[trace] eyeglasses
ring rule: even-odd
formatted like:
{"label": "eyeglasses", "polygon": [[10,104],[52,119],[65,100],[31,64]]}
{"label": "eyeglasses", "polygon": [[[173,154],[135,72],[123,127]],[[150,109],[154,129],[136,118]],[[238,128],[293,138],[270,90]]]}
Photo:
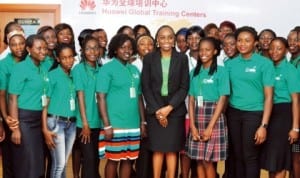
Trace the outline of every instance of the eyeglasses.
{"label": "eyeglasses", "polygon": [[101,48],[97,47],[87,47],[86,46],[85,51],[97,51]]}
{"label": "eyeglasses", "polygon": [[269,41],[273,39],[272,37],[261,37],[258,39],[263,40],[269,40]]}
{"label": "eyeglasses", "polygon": [[190,41],[200,41],[202,39],[199,37],[188,37],[187,40]]}

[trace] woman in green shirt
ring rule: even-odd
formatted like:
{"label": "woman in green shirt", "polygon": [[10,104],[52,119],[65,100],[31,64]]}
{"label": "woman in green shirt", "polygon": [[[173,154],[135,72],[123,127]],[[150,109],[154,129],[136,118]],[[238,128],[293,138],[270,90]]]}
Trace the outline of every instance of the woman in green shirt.
{"label": "woman in green shirt", "polygon": [[[3,177],[13,177],[12,165],[12,161],[11,138],[11,131],[18,123],[13,121],[11,117],[8,117],[8,84],[11,74],[13,68],[16,64],[25,59],[27,54],[25,46],[25,35],[23,31],[14,30],[7,35],[8,45],[11,52],[0,62],[0,104],[1,112],[2,116],[5,121],[0,123],[0,134],[3,130],[0,140],[4,140],[1,146],[2,153]],[[1,129],[2,125],[4,128]]]}
{"label": "woman in green shirt", "polygon": [[298,43],[299,41],[298,36],[298,32],[295,30],[291,30],[289,33],[287,38],[288,42],[289,48],[288,48],[291,55],[290,59],[290,63],[291,63],[297,68],[299,67],[300,61],[300,47]]}
{"label": "woman in green shirt", "polygon": [[60,63],[56,68],[52,69],[49,73],[49,84],[47,88],[47,97],[48,101],[47,105],[43,108],[42,123],[42,128],[45,140],[46,143],[50,151],[52,159],[51,172],[50,178],[66,177],[65,167],[72,149],[73,144],[75,139],[76,131],[76,118],[75,114],[76,108],[75,104],[76,98],[75,88],[73,82],[72,76],[70,74],[74,61],[75,52],[71,46],[66,44],[61,44],[63,45],[58,45],[56,50],[57,56],[56,60]]}
{"label": "woman in green shirt", "polygon": [[37,33],[38,35],[42,35],[46,41],[47,42],[48,52],[46,59],[43,61],[42,66],[45,67],[46,70],[49,70],[52,66],[55,60],[56,60],[55,51],[54,51],[57,45],[57,38],[53,27],[49,26],[42,26],[42,27],[38,29]]}
{"label": "woman in green shirt", "polygon": [[136,67],[130,63],[130,59],[136,50],[135,41],[127,35],[123,34],[118,34],[114,36],[109,44],[109,50],[108,55],[112,60],[112,61],[104,65],[101,69],[97,77],[97,84],[96,89],[99,100],[98,107],[101,113],[104,126],[104,135],[106,140],[105,147],[105,154],[107,161],[105,168],[105,178],[116,178],[118,165],[120,165],[119,172],[119,177],[130,177],[132,160],[134,160],[138,157],[141,131],[145,130],[144,109],[144,105],[141,94],[140,73]]}
{"label": "woman in green shirt", "polygon": [[47,54],[47,45],[45,41],[41,36],[35,35],[30,35],[26,41],[26,48],[29,54],[25,60],[15,65],[10,78],[8,91],[9,93],[9,115],[20,124],[12,130],[13,154],[13,170],[16,178],[22,178],[27,177],[36,178],[41,177],[44,173],[44,165],[43,140],[41,126],[41,120],[42,108],[46,103],[46,97],[45,92],[48,81],[47,71],[42,68],[40,64],[45,58]]}
{"label": "woman in green shirt", "polygon": [[213,163],[226,159],[227,155],[227,126],[223,112],[226,104],[228,95],[230,94],[229,79],[228,73],[225,68],[217,65],[217,57],[220,52],[220,46],[216,39],[209,37],[201,39],[199,46],[198,53],[200,59],[197,63],[196,68],[191,73],[191,79],[189,93],[189,102],[188,106],[190,122],[190,133],[187,142],[187,155],[192,159],[197,160],[197,169],[198,177],[205,177],[209,178],[216,177],[216,171]]}
{"label": "woman in green shirt", "polygon": [[77,125],[77,136],[80,141],[79,146],[81,151],[82,157],[82,165],[81,178],[99,178],[99,162],[100,164],[99,156],[101,159],[104,155],[104,150],[100,144],[100,152],[98,153],[99,132],[100,132],[102,128],[102,124],[101,119],[99,115],[97,104],[96,95],[96,77],[99,71],[99,67],[96,60],[100,57],[100,47],[98,41],[94,37],[88,36],[83,40],[82,53],[82,62],[75,66],[72,72],[73,79],[78,99],[78,104],[79,108],[77,114],[76,127]]}
{"label": "woman in green shirt", "polygon": [[259,33],[258,38],[259,38],[258,41],[258,53],[265,57],[270,58],[269,53],[270,44],[272,40],[276,37],[276,33],[271,29],[264,29]]}
{"label": "woman in green shirt", "polygon": [[226,63],[226,67],[229,73],[231,88],[231,93],[229,99],[229,106],[227,110],[229,135],[231,139],[235,158],[236,177],[254,178],[258,178],[260,174],[260,145],[265,141],[267,133],[267,127],[272,108],[272,103],[274,79],[274,66],[270,60],[254,52],[257,42],[257,33],[255,29],[251,27],[246,26],[238,29],[235,34],[237,41],[237,48],[240,54],[236,57]]}
{"label": "woman in green shirt", "polygon": [[[261,168],[265,169],[270,172],[268,177],[285,178],[286,171],[291,170],[291,144],[298,139],[299,127],[299,98],[300,86],[299,87],[300,79],[297,69],[287,61],[286,56],[288,45],[287,40],[281,37],[275,37],[270,44],[269,54],[275,66],[275,80],[273,102],[273,107],[268,129],[267,139],[263,147],[261,158]],[[299,169],[293,176],[299,177]],[[295,160],[296,164],[294,168],[298,168],[298,161]]]}

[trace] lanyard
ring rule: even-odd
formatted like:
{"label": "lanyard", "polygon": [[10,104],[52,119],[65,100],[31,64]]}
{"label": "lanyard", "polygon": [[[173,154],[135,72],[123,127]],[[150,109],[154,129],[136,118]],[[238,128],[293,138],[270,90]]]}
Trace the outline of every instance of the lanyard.
{"label": "lanyard", "polygon": [[131,82],[131,87],[134,87],[134,77],[132,72],[131,71],[129,66],[127,64],[125,67],[127,72],[128,72]]}
{"label": "lanyard", "polygon": [[44,72],[41,67],[40,65],[38,68],[38,72],[41,77],[43,84],[43,93],[45,96],[46,92],[47,84],[49,80],[47,74],[47,72]]}
{"label": "lanyard", "polygon": [[[95,72],[93,72],[89,69],[88,69],[87,65],[89,65],[85,63],[87,62],[84,62],[84,67],[86,72],[88,76],[92,78],[94,81],[96,79]],[[97,67],[96,65],[96,67],[95,70]]]}
{"label": "lanyard", "polygon": [[[206,75],[210,77],[208,78],[206,78],[205,72],[207,71],[201,67],[200,71],[197,77],[198,77],[198,81],[197,81],[199,88],[199,96],[203,95],[202,94],[202,88],[203,84],[208,84],[212,82],[213,82],[213,80],[214,76],[212,75],[210,75],[212,76]],[[200,78],[202,71],[204,76],[205,75],[203,79],[201,79],[201,76]]]}
{"label": "lanyard", "polygon": [[69,85],[70,95],[70,99],[73,99],[74,98],[73,93],[73,92],[75,89],[72,78],[71,76],[67,75],[67,77],[69,81]]}

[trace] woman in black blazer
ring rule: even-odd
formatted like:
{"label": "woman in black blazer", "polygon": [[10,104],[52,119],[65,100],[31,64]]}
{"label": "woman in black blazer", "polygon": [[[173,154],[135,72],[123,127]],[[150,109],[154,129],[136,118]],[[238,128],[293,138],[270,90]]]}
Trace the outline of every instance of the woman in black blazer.
{"label": "woman in black blazer", "polygon": [[153,170],[154,178],[160,178],[161,169],[164,157],[166,157],[168,176],[170,178],[174,178],[175,176],[177,161],[177,153],[184,148],[184,121],[187,110],[184,101],[188,91],[189,83],[189,77],[188,60],[185,54],[179,53],[174,49],[175,43],[175,33],[171,26],[164,25],[158,29],[155,39],[157,49],[150,54],[146,55],[143,61],[142,80],[142,89],[146,104],[146,114],[148,125],[148,133],[150,145],[150,148],[153,152]]}

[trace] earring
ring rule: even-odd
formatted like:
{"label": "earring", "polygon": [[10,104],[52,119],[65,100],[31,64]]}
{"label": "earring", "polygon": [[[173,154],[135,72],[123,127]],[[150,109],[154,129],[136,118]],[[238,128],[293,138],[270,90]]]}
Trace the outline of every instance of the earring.
{"label": "earring", "polygon": [[157,45],[157,48],[159,48],[159,44],[157,43],[156,47]]}

